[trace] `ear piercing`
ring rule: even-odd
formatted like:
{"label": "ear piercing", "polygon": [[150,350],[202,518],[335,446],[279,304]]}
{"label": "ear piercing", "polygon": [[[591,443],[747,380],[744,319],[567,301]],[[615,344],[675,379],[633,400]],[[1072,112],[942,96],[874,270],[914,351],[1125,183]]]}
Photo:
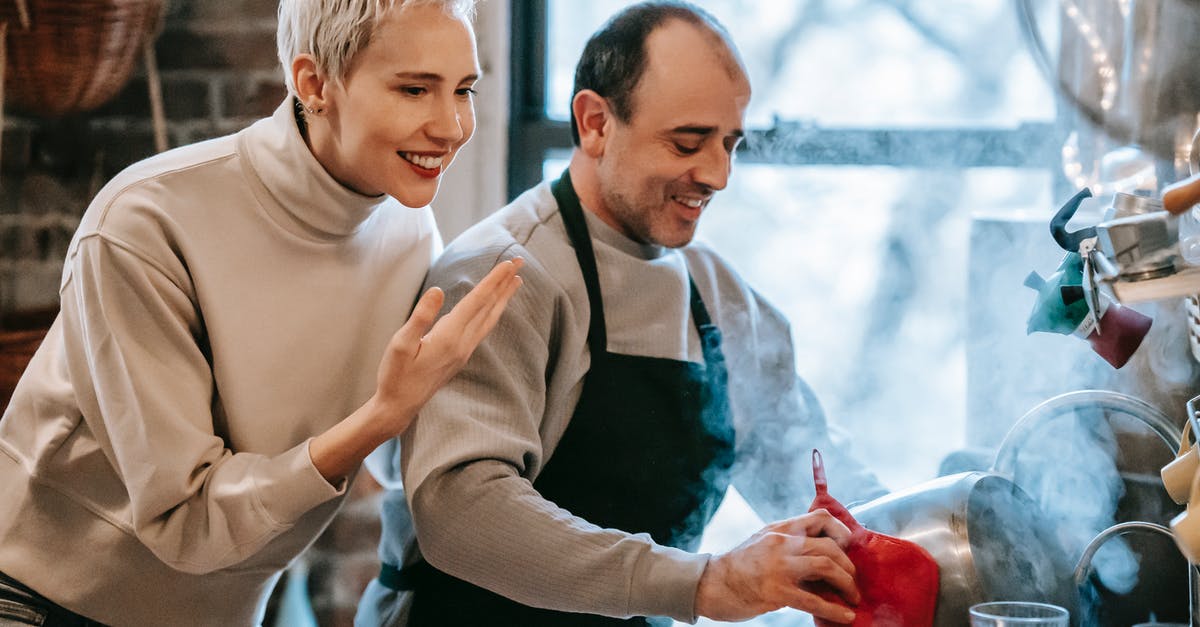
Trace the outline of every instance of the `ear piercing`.
{"label": "ear piercing", "polygon": [[304,110],[307,114],[314,115],[320,115],[324,113],[324,108],[315,108],[308,105],[304,105]]}

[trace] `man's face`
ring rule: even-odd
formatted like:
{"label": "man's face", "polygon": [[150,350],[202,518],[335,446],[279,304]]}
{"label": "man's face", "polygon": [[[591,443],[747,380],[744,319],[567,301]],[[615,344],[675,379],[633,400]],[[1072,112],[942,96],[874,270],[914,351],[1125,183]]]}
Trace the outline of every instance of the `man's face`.
{"label": "man's face", "polygon": [[464,18],[449,15],[436,5],[416,5],[391,11],[381,22],[368,45],[357,55],[342,85],[331,85],[333,104],[329,112],[332,161],[326,165],[340,182],[366,195],[389,194],[408,207],[424,207],[435,197],[442,173],[450,164],[459,149],[470,139],[475,127],[472,88],[480,72],[472,28]]}
{"label": "man's face", "polygon": [[701,214],[716,191],[725,188],[730,173],[733,153],[743,134],[745,111],[750,99],[750,86],[739,64],[716,37],[684,22],[673,19],[655,30],[646,40],[648,65],[634,92],[632,116],[626,125],[612,116],[602,155],[596,160],[602,206],[592,210],[636,241],[671,247],[682,247],[692,240]]}

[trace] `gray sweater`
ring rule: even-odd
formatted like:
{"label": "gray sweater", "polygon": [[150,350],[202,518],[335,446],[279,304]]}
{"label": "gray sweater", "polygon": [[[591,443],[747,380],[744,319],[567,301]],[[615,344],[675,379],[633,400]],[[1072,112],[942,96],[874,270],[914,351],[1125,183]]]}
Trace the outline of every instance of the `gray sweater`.
{"label": "gray sweater", "polygon": [[[583,279],[548,184],[543,183],[459,237],[432,268],[428,282],[446,289],[449,303],[457,302],[499,259],[525,257],[524,283],[496,329],[476,351],[465,370],[435,396],[403,438],[400,462],[421,554],[435,567],[528,605],[613,616],[660,615],[693,622],[696,586],[709,557],[655,544],[648,536],[598,528],[543,499],[532,486],[568,425],[590,364],[587,337],[590,315]],[[690,318],[687,275],[689,269],[715,322],[722,330],[737,437],[734,484],[763,518],[776,519],[806,512],[813,494],[809,449],[817,446],[825,455],[834,494],[848,502],[884,492],[874,477],[831,441],[820,407],[796,374],[789,326],[780,313],[746,285],[716,253],[697,243],[680,250],[637,244],[585,211],[596,254],[611,352],[702,362],[698,335]],[[391,564],[410,563],[419,556],[406,510],[396,493],[386,502],[381,557]],[[374,585],[360,606],[360,624],[403,622],[407,598]]]}

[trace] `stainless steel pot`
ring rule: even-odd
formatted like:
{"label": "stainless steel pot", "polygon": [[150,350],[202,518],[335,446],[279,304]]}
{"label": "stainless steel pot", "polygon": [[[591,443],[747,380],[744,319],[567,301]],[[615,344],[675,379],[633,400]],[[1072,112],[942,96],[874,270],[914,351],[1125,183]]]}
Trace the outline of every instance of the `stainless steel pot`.
{"label": "stainless steel pot", "polygon": [[1034,501],[1010,479],[989,472],[968,472],[943,477],[880,498],[850,509],[858,521],[871,530],[910,540],[926,549],[937,561],[940,571],[939,593],[934,625],[940,627],[961,627],[968,621],[968,608],[977,602],[1009,600],[1042,601],[1065,607],[1075,616],[1078,605],[1077,594],[1072,582],[1073,566]]}

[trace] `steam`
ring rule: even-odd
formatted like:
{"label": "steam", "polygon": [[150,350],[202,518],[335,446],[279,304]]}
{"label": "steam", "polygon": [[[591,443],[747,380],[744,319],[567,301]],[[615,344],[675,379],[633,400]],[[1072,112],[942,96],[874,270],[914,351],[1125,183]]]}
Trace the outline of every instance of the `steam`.
{"label": "steam", "polygon": [[1014,488],[1013,484],[996,477],[986,477],[976,484],[968,502],[968,533],[975,568],[983,586],[986,600],[1038,600],[1072,608],[1074,595],[1067,576],[1070,566],[1059,542],[1026,494]]}
{"label": "steam", "polygon": [[1171,512],[1157,478],[1157,468],[1170,459],[1171,452],[1155,429],[1138,417],[1138,409],[1101,395],[1084,395],[1034,411],[1009,434],[996,469],[1011,473],[1013,480],[1031,495],[1047,519],[1074,566],[1087,547],[1098,548],[1089,563],[1080,564],[1088,575],[1081,590],[1084,625],[1095,621],[1099,611],[1106,621],[1142,618],[1134,613],[1151,609],[1176,611],[1186,601],[1182,583],[1185,566],[1170,543],[1143,544],[1137,536],[1105,534],[1106,539],[1096,539],[1102,532],[1120,521],[1143,520],[1161,523]]}
{"label": "steam", "polygon": [[[1117,439],[1108,423],[1091,412],[1091,416],[1072,413],[1050,420],[1034,436],[1021,441],[1021,449],[1017,454],[1014,481],[1025,488],[1054,525],[1059,540],[1071,556],[1078,556],[1095,536],[1116,522],[1117,503],[1125,492],[1124,483],[1114,461],[1117,457]],[[1114,538],[1097,553],[1092,565],[1101,583],[1113,592],[1128,593],[1138,581],[1136,559],[1121,538]]]}
{"label": "steam", "polygon": [[1141,378],[1147,383],[1161,390],[1185,388],[1193,383],[1200,371],[1195,360],[1191,355],[1187,338],[1190,331],[1181,299],[1147,304],[1139,304],[1135,307],[1152,316],[1154,320],[1152,329],[1135,355],[1135,365],[1143,367],[1150,375]]}

